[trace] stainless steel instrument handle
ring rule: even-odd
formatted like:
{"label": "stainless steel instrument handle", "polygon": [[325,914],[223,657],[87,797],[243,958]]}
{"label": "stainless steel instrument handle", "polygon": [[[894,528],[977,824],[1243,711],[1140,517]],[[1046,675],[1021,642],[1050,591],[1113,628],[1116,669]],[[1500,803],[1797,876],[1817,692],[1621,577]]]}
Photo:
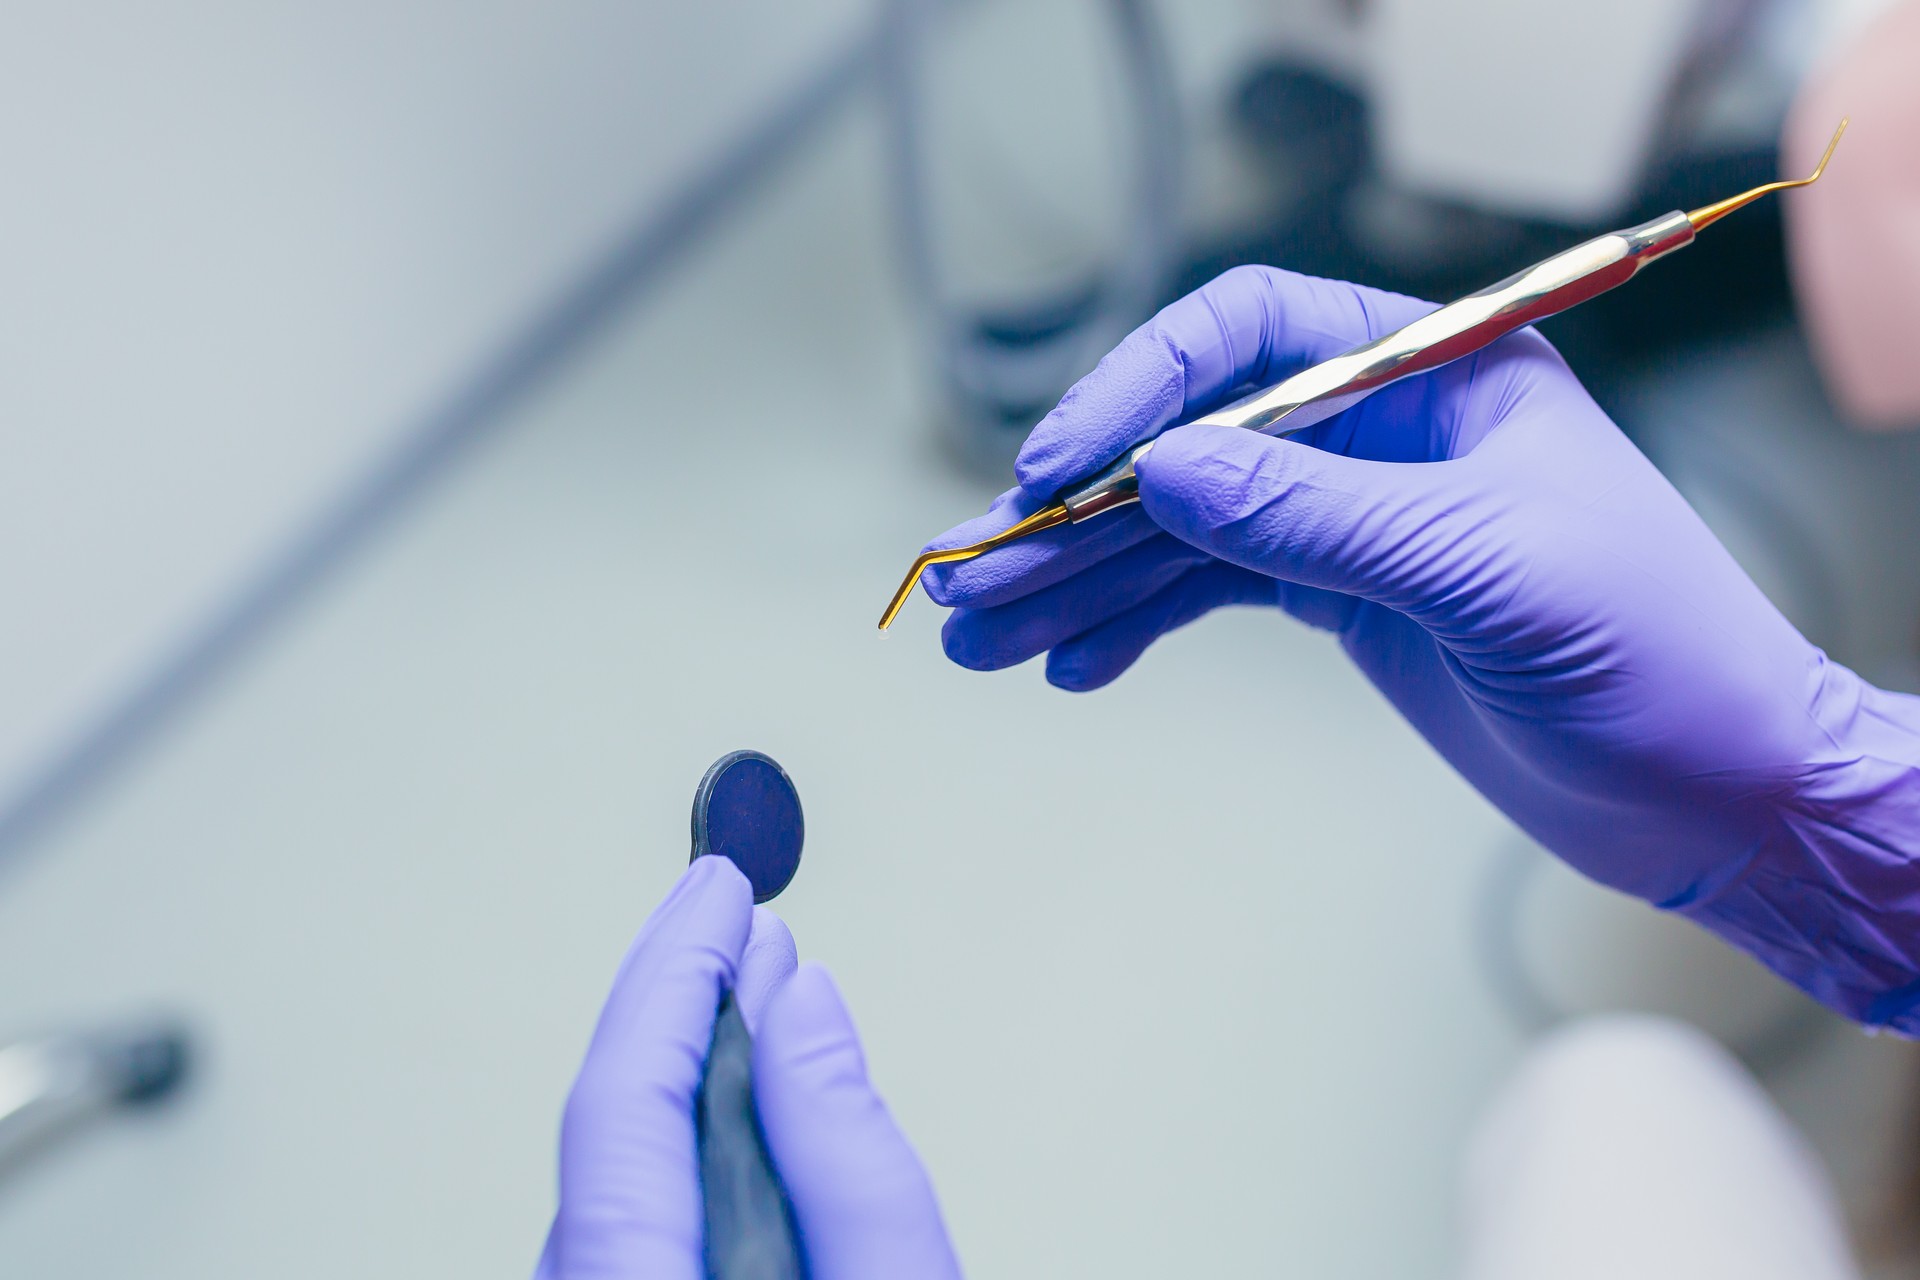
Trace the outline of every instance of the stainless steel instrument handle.
{"label": "stainless steel instrument handle", "polygon": [[[1509,332],[1582,303],[1627,281],[1649,262],[1692,243],[1695,231],[1687,213],[1676,211],[1637,226],[1596,237],[1553,256],[1487,288],[1461,298],[1389,334],[1313,366],[1194,420],[1198,424],[1236,426],[1278,437],[1324,421],[1395,381],[1431,370],[1478,351]],[[1137,501],[1136,461],[1152,448],[1151,440],[1136,447],[1096,476],[1059,496],[1073,522]]]}

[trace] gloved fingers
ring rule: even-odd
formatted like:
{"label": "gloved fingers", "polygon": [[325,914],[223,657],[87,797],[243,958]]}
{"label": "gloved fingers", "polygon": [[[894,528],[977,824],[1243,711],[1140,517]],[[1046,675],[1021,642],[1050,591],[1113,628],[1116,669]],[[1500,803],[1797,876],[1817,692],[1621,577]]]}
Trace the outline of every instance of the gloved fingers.
{"label": "gloved fingers", "polygon": [[559,1258],[559,1230],[557,1222],[550,1227],[533,1273],[533,1280],[564,1280],[564,1275]]}
{"label": "gloved fingers", "polygon": [[1149,598],[1212,557],[1168,535],[1158,534],[1063,581],[993,608],[957,608],[946,621],[942,634],[944,651],[953,662],[973,670],[996,670],[1019,664]]}
{"label": "gloved fingers", "polygon": [[566,1106],[561,1135],[560,1200],[547,1256],[552,1274],[569,1278],[654,1276],[667,1280],[701,1280],[702,1218],[692,1108],[714,1025],[721,989],[732,979],[751,930],[752,892],[744,876],[724,857],[697,858],[648,923],[621,968]]}
{"label": "gloved fingers", "polygon": [[1264,266],[1237,267],[1167,307],[1125,339],[1070,391],[1030,434],[1016,462],[1016,476],[1028,496],[1041,501],[1108,464],[1128,448],[1174,422],[1218,405],[1246,384],[1266,384],[1391,331],[1434,309],[1433,304],[1342,282],[1320,279]]}
{"label": "gloved fingers", "polygon": [[1275,579],[1278,603],[1281,609],[1297,620],[1315,629],[1345,634],[1364,602],[1349,594]]}
{"label": "gloved fingers", "polygon": [[1280,585],[1266,575],[1215,560],[1191,571],[1141,603],[1052,648],[1045,668],[1048,682],[1072,693],[1091,691],[1112,682],[1138,659],[1154,640],[1221,607],[1236,604],[1274,605]]}
{"label": "gloved fingers", "polygon": [[957,1279],[960,1273],[930,1183],[918,1158],[869,1081],[864,1056],[848,1012],[830,976],[816,964],[802,966],[768,1004],[754,1049],[755,1098],[769,1149],[790,1198],[813,1280]]}
{"label": "gloved fingers", "polygon": [[734,994],[749,1032],[757,1031],[763,1010],[775,991],[792,975],[797,966],[797,949],[790,931],[783,921],[765,906],[754,906],[752,913],[752,924],[733,985]]}
{"label": "gloved fingers", "polygon": [[[930,597],[941,606],[983,608],[1002,604],[1069,578],[1089,566],[1154,536],[1159,531],[1141,511],[1134,509],[1108,515],[1083,526],[1064,526],[1032,535],[969,561],[928,567],[921,579]],[[952,529],[929,544],[930,549],[967,545],[1004,530],[1045,505],[1015,489],[1000,497],[986,515]]]}
{"label": "gloved fingers", "polygon": [[1168,431],[1140,463],[1142,502],[1152,518],[1168,532],[1217,557],[1293,583],[1372,600],[1401,610],[1450,600],[1458,583],[1472,580],[1479,555],[1477,534],[1494,512],[1457,462],[1405,465],[1350,458],[1232,428],[1194,426]]}
{"label": "gloved fingers", "polygon": [[[1261,266],[1233,269],[1169,307],[1122,342],[1034,428],[1015,467],[1020,487],[1002,495],[986,515],[945,533],[928,546],[946,548],[978,541],[1032,514],[1070,483],[1083,479],[1171,422],[1213,406],[1245,384],[1266,382],[1383,334],[1433,309],[1431,303]],[[1152,535],[1152,523],[1130,510],[1083,525],[1046,531],[971,561],[930,567],[921,578],[931,598],[948,607],[992,608],[1056,583]],[[1338,420],[1315,429],[1315,438],[1395,452],[1413,447],[1398,418],[1419,416],[1415,408],[1398,407],[1389,426]],[[1403,392],[1383,407],[1434,394],[1429,389]]]}

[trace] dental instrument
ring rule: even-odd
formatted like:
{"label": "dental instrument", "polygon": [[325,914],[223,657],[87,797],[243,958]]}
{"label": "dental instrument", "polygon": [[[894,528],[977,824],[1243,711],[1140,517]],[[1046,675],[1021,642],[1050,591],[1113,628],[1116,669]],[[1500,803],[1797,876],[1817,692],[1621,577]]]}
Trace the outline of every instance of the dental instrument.
{"label": "dental instrument", "polygon": [[[1391,333],[1322,362],[1194,420],[1198,424],[1240,427],[1273,436],[1287,435],[1325,421],[1386,386],[1477,352],[1505,334],[1570,308],[1624,283],[1650,262],[1689,245],[1699,231],[1770,193],[1810,185],[1821,177],[1849,121],[1842,118],[1812,174],[1802,179],[1775,181],[1691,211],[1675,211],[1633,227],[1598,236],[1440,308]],[[931,565],[964,561],[1048,529],[1077,524],[1140,500],[1136,464],[1154,445],[1149,438],[1089,478],[1062,490],[1051,503],[1006,530],[966,546],[926,551],[917,557],[881,616],[879,627],[884,632],[899,614],[923,571]]]}
{"label": "dental instrument", "polygon": [[[696,1139],[704,1209],[707,1280],[800,1280],[805,1272],[790,1207],[760,1130],[753,1093],[752,1039],[732,990],[725,990],[721,1000],[695,1106]],[[772,899],[790,882],[798,867],[804,842],[804,822],[797,789],[778,763],[763,753],[748,750],[729,753],[710,767],[697,788],[693,807],[691,860],[717,855],[731,860],[749,880],[756,904]]]}

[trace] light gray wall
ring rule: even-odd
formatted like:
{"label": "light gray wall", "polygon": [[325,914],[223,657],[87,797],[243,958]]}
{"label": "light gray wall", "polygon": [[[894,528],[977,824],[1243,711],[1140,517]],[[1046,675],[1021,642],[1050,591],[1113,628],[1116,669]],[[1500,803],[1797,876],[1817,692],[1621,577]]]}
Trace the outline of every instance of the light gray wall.
{"label": "light gray wall", "polygon": [[623,227],[661,200],[850,37],[869,7],[860,0],[562,1],[534,6],[503,0],[345,0],[327,5],[179,0],[172,4],[9,4],[0,45],[0,598],[0,792],[129,683],[520,326]]}

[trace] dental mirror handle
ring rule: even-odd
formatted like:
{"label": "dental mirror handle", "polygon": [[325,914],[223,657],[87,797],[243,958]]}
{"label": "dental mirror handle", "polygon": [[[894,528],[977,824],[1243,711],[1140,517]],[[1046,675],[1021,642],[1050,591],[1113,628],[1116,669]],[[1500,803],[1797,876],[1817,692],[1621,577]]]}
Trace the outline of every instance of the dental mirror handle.
{"label": "dental mirror handle", "polygon": [[[695,1102],[695,1136],[703,1205],[706,1280],[806,1280],[806,1265],[789,1202],[767,1146],[754,1099],[752,1040],[733,990],[722,994]],[[691,859],[720,855],[733,862],[750,883],[756,904],[769,901],[781,892],[797,872],[804,845],[804,819],[796,786],[782,767],[766,753],[743,750],[725,754],[709,768],[696,790],[691,820]]]}

